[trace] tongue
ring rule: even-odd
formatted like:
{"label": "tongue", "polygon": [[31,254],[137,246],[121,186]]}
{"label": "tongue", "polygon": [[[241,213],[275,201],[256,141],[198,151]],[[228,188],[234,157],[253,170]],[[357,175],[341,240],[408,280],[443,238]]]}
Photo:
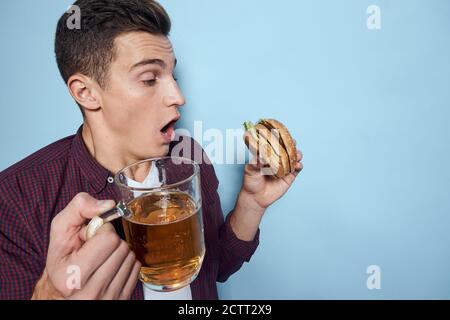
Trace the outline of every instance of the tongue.
{"label": "tongue", "polygon": [[173,125],[172,123],[169,124],[160,131],[165,135],[171,136],[172,135],[174,130]]}
{"label": "tongue", "polygon": [[169,137],[170,137],[171,140],[174,139],[174,128],[172,124],[166,131],[164,134]]}

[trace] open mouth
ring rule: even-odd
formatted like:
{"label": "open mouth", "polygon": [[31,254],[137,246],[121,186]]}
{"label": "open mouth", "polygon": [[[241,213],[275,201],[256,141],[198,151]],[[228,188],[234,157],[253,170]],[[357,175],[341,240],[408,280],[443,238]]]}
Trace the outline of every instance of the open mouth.
{"label": "open mouth", "polygon": [[168,129],[174,126],[176,122],[176,120],[173,120],[171,121],[167,124],[160,130],[162,134],[163,132],[163,134],[166,133],[167,133]]}
{"label": "open mouth", "polygon": [[174,118],[170,121],[164,126],[160,129],[160,131],[164,141],[167,143],[171,142],[174,138],[175,134],[175,130],[174,128],[176,123],[180,117],[179,116],[175,118]]}

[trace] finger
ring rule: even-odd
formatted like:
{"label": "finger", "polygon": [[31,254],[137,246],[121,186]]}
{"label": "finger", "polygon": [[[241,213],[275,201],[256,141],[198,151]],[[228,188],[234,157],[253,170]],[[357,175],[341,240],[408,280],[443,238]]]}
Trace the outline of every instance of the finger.
{"label": "finger", "polygon": [[85,242],[81,248],[76,253],[72,254],[70,261],[71,264],[75,264],[79,266],[81,271],[81,284],[84,285],[98,268],[106,262],[113,253],[121,244],[121,240],[115,231],[111,223],[105,223],[98,231],[89,241]]}
{"label": "finger", "polygon": [[107,211],[113,208],[116,203],[112,200],[98,200],[85,193],[78,193],[67,205],[52,221],[52,227],[53,231],[64,236],[68,236],[69,232],[75,228],[80,227],[84,224],[86,219],[90,219],[95,216]]}
{"label": "finger", "polygon": [[125,283],[128,277],[128,275],[121,274],[120,276],[117,274],[120,268],[126,259],[130,251],[129,247],[125,241],[121,241],[119,246],[107,259],[101,266],[99,266],[87,281],[84,287],[87,292],[97,293],[97,298],[103,298],[105,292],[108,287],[112,281],[116,277],[120,277],[116,280],[120,283]]}
{"label": "finger", "polygon": [[105,292],[105,297],[108,299],[117,299],[121,294],[129,278],[134,266],[136,261],[136,257],[133,251],[130,250],[126,258],[123,262],[116,274],[109,285]]}
{"label": "finger", "polygon": [[293,173],[296,177],[303,169],[303,163],[301,162],[297,162],[295,167],[295,171]]}
{"label": "finger", "polygon": [[256,164],[252,164],[250,163],[244,166],[244,173],[249,176],[257,176],[261,175],[261,170],[264,166],[264,165],[260,163]]}
{"label": "finger", "polygon": [[288,185],[291,185],[294,181],[299,173],[303,170],[303,165],[301,162],[297,162],[295,166],[295,171],[283,177],[282,176],[282,180]]}
{"label": "finger", "polygon": [[141,265],[139,261],[136,261],[130,274],[127,282],[123,289],[119,298],[119,299],[123,300],[127,300],[130,299],[131,295],[133,292],[136,286],[138,280],[138,276],[141,268]]}
{"label": "finger", "polygon": [[[112,224],[110,223],[104,223],[96,232],[94,235],[103,232],[114,231],[115,233],[115,230]],[[86,242],[86,232],[88,225],[84,225],[80,230],[78,233],[79,238],[84,242]]]}
{"label": "finger", "polygon": [[[73,267],[77,267],[79,275],[79,283],[82,288],[91,275],[101,264],[103,264],[112,253],[120,244],[120,239],[113,227],[109,222],[99,229],[98,234],[90,241],[81,246],[78,250],[74,250],[65,255],[63,259],[58,260],[47,267],[52,268],[51,277],[52,281],[59,291],[63,292],[64,296],[68,297],[73,294],[73,290],[68,288],[66,284],[68,279],[68,275],[66,271]],[[49,253],[54,251],[54,247]]]}
{"label": "finger", "polygon": [[298,162],[302,160],[303,158],[303,152],[302,154],[301,150],[297,150],[297,160]]}

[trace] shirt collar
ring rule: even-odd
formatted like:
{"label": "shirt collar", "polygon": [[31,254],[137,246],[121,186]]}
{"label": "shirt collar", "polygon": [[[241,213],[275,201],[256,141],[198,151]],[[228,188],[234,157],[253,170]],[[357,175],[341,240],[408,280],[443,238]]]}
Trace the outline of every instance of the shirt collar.
{"label": "shirt collar", "polygon": [[77,163],[81,170],[83,175],[88,181],[90,185],[96,193],[100,193],[108,184],[108,178],[113,176],[109,171],[98,163],[89,152],[84,142],[82,135],[82,130],[83,126],[81,125],[76,134],[73,140],[71,150],[72,155],[74,159]]}

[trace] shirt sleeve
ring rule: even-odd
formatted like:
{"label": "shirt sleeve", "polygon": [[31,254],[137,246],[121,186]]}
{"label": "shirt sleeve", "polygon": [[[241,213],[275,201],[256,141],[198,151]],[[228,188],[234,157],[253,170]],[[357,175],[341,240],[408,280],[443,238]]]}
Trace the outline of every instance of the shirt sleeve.
{"label": "shirt sleeve", "polygon": [[[215,223],[214,223],[217,240],[215,243],[216,247],[214,251],[216,252],[219,263],[217,281],[224,282],[233,274],[241,268],[244,262],[249,262],[252,256],[256,250],[259,244],[259,237],[260,231],[259,227],[253,241],[245,241],[238,238],[231,227],[230,220],[232,211],[229,212],[225,219],[224,218],[219,195],[217,191],[218,181],[217,184],[209,188],[208,203],[209,212],[205,213],[210,217],[214,217]],[[213,178],[215,177],[214,170],[212,169]]]}
{"label": "shirt sleeve", "polygon": [[21,300],[30,299],[32,295],[34,287],[38,280],[42,271],[42,262],[36,249],[36,244],[28,227],[27,223],[19,209],[14,209],[2,199],[0,199],[0,300],[8,299]]}
{"label": "shirt sleeve", "polygon": [[224,282],[234,273],[240,269],[244,262],[249,262],[252,256],[256,250],[259,244],[259,237],[260,229],[258,228],[255,238],[251,241],[246,241],[239,239],[231,228],[230,219],[232,212],[232,210],[227,216],[223,224],[220,229],[219,235],[220,251],[220,260],[218,280],[220,282]]}

